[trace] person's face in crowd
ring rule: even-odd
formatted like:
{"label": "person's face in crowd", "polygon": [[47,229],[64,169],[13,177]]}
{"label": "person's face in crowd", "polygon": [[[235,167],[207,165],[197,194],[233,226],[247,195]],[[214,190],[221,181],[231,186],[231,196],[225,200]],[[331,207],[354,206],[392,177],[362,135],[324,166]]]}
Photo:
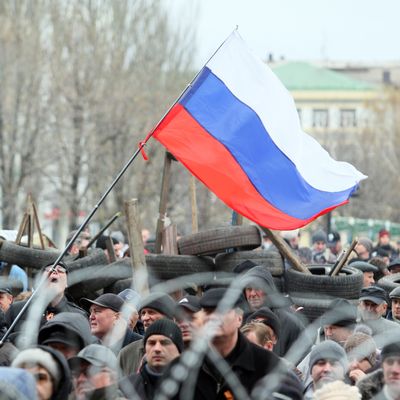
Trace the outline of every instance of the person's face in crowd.
{"label": "person's face in crowd", "polygon": [[193,335],[198,325],[196,320],[199,318],[199,314],[186,309],[182,307],[180,309],[179,315],[176,319],[176,322],[182,333],[182,337],[185,345],[189,344],[193,340]]}
{"label": "person's face in crowd", "polygon": [[89,397],[91,393],[97,389],[112,385],[116,382],[115,373],[106,367],[100,367],[94,366],[89,363],[83,361],[80,365],[80,367],[72,371],[74,388],[75,388],[75,395],[77,400],[83,400]]}
{"label": "person's face in crowd", "polygon": [[382,364],[384,381],[393,397],[397,399],[400,394],[400,356],[390,356],[385,359]]}
{"label": "person's face in crowd", "polygon": [[313,243],[313,247],[314,251],[320,253],[318,252],[323,252],[326,248],[326,243],[323,241],[317,241]]}
{"label": "person's face in crowd", "polygon": [[245,296],[247,301],[249,305],[252,310],[256,310],[260,308],[264,305],[266,297],[266,294],[263,289],[255,287],[250,287],[250,286],[245,288]]}
{"label": "person's face in crowd", "polygon": [[372,285],[374,285],[375,282],[374,277],[374,273],[372,272],[363,272],[363,287],[368,287]]}
{"label": "person's face in crowd", "polygon": [[99,305],[92,305],[90,308],[90,316],[89,318],[91,333],[97,337],[101,338],[111,331],[120,314],[108,308],[97,306]]}
{"label": "person's face in crowd", "polygon": [[47,370],[39,365],[25,369],[33,375],[36,381],[37,395],[40,400],[47,400],[51,398],[54,390],[52,377]]}
{"label": "person's face in crowd", "polygon": [[65,343],[57,342],[53,342],[46,344],[50,347],[62,353],[66,359],[69,359],[77,355],[80,350],[78,347],[74,347],[66,345]]}
{"label": "person's face in crowd", "polygon": [[57,265],[55,269],[51,272],[51,266],[45,268],[44,273],[46,277],[48,286],[49,289],[54,290],[58,294],[63,294],[67,286],[67,272],[65,268],[61,265]]}
{"label": "person's face in crowd", "polygon": [[335,360],[321,359],[314,364],[311,370],[311,375],[313,380],[314,388],[317,389],[321,387],[326,383],[344,379],[344,370],[342,366],[339,362]]}
{"label": "person's face in crowd", "polygon": [[5,314],[9,308],[13,301],[13,297],[11,294],[0,292],[0,308]]}
{"label": "person's face in crowd", "polygon": [[357,382],[364,377],[366,373],[372,366],[371,362],[366,358],[362,358],[362,359],[355,357],[349,357],[349,371],[348,369],[349,377],[352,382],[356,383]]}
{"label": "person's face in crowd", "polygon": [[359,309],[363,320],[375,320],[386,314],[387,306],[385,302],[379,305],[369,300],[361,300],[359,303]]}
{"label": "person's face in crowd", "polygon": [[352,330],[346,327],[344,327],[336,325],[325,325],[324,328],[324,332],[326,339],[332,340],[339,344],[343,344],[348,338],[352,333]]}
{"label": "person's face in crowd", "polygon": [[358,258],[362,260],[367,260],[370,258],[370,254],[364,245],[360,244],[358,244],[355,246],[355,250],[358,255]]}
{"label": "person's face in crowd", "polygon": [[254,331],[249,331],[245,333],[245,337],[251,342],[267,350],[272,351],[273,349],[273,342],[272,340],[268,340],[264,343],[261,343],[259,339]]}
{"label": "person's face in crowd", "polygon": [[215,330],[213,341],[228,341],[231,337],[236,337],[238,329],[239,329],[242,323],[242,316],[237,310],[233,309],[226,312],[222,314],[216,311],[216,309],[204,309],[205,313],[204,323],[211,323]]}
{"label": "person's face in crowd", "polygon": [[170,362],[179,356],[179,352],[176,346],[171,339],[163,335],[152,335],[147,339],[145,348],[146,358],[147,362],[151,369],[157,372],[161,372]]}
{"label": "person's face in crowd", "polygon": [[381,236],[378,241],[379,241],[379,244],[383,246],[386,245],[388,245],[390,242],[390,236],[385,234],[386,235]]}
{"label": "person's face in crowd", "polygon": [[400,319],[400,298],[393,298],[391,302],[392,308],[392,313],[393,315],[396,319]]}
{"label": "person's face in crowd", "polygon": [[149,308],[142,308],[140,312],[140,318],[143,323],[144,328],[145,330],[154,322],[160,319],[165,318],[165,315],[161,313],[156,310]]}

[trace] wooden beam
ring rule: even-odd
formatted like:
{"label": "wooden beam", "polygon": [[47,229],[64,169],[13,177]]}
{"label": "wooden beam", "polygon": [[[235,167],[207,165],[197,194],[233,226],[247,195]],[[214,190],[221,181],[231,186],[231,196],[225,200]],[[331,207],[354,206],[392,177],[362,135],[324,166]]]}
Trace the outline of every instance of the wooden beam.
{"label": "wooden beam", "polygon": [[166,151],[164,159],[164,166],[162,180],[160,197],[159,210],[159,215],[157,221],[156,231],[155,250],[157,254],[161,253],[162,241],[162,233],[164,229],[164,221],[166,214],[168,199],[168,195],[170,180],[172,159],[172,155]]}
{"label": "wooden beam", "polygon": [[130,250],[130,256],[132,267],[132,277],[135,290],[142,296],[146,296],[149,292],[148,279],[147,280],[148,275],[144,250],[144,247],[141,232],[140,216],[138,208],[138,199],[132,199],[125,202],[124,208],[125,210],[125,215],[127,222],[129,246]]}

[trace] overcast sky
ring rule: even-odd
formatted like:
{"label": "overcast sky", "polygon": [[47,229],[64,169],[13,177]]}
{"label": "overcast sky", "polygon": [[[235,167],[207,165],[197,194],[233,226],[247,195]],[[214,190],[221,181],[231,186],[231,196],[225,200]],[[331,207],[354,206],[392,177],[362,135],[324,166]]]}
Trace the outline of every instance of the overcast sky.
{"label": "overcast sky", "polygon": [[400,60],[400,0],[164,0],[178,24],[191,23],[196,29],[198,50],[195,62],[196,66],[201,66],[219,45],[238,24],[240,33],[247,43],[261,58],[266,59],[269,52],[273,53],[275,58],[284,57],[291,60],[318,60],[322,59],[337,60],[362,61]]}

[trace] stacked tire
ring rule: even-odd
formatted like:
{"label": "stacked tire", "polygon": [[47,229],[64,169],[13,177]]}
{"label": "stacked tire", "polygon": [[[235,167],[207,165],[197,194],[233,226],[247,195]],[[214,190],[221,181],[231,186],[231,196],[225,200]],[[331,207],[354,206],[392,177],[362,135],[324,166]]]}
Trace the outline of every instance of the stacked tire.
{"label": "stacked tire", "polygon": [[320,317],[327,311],[330,304],[335,298],[343,298],[355,302],[358,300],[363,283],[363,275],[360,270],[350,267],[343,267],[338,276],[329,276],[332,265],[316,265],[307,267],[312,274],[305,274],[289,268],[285,273],[285,279],[286,289],[292,300],[295,305],[303,308],[302,312],[307,318],[311,322]]}

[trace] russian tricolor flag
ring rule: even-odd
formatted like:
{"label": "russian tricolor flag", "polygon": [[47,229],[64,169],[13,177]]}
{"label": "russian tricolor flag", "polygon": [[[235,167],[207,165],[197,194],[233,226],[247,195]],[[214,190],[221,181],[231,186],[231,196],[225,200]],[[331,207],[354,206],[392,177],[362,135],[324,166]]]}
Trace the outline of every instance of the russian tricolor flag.
{"label": "russian tricolor flag", "polygon": [[193,83],[155,129],[154,136],[161,143],[202,182],[233,210],[262,226],[280,230],[289,230],[304,226],[322,214],[346,203],[361,179],[367,178],[349,163],[335,161],[313,138],[302,131],[293,98],[267,65],[252,54],[235,30],[201,71]]}

